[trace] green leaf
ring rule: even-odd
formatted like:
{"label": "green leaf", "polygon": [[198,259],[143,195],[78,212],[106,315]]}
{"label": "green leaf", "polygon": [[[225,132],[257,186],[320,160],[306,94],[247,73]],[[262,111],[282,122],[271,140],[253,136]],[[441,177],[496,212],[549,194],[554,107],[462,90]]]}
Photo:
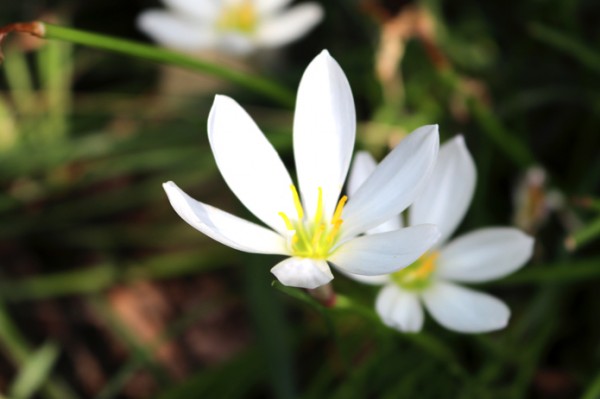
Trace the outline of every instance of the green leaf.
{"label": "green leaf", "polygon": [[42,385],[50,376],[51,371],[59,355],[59,350],[58,345],[48,342],[32,354],[25,362],[19,371],[17,376],[10,389],[10,398],[15,399],[27,399],[34,395],[39,390]]}

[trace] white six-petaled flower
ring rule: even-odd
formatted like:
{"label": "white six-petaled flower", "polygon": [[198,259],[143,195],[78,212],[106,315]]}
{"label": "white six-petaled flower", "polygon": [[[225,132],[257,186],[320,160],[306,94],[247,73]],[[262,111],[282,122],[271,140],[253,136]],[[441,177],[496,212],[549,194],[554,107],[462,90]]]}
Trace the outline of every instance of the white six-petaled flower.
{"label": "white six-petaled flower", "polygon": [[155,9],[144,11],[138,18],[138,25],[140,29],[162,45],[184,51],[204,50],[213,48],[235,54],[246,54],[258,48],[269,48],[278,47],[296,40],[313,28],[323,17],[322,7],[315,3],[304,3],[285,10],[291,0],[162,0],[170,10]]}
{"label": "white six-petaled flower", "polygon": [[293,141],[299,194],[279,156],[249,115],[233,99],[217,95],[208,119],[209,141],[218,167],[226,183],[247,209],[271,229],[266,228],[192,199],[170,181],[163,185],[173,209],[190,225],[219,242],[244,252],[285,255],[289,256],[270,270],[285,285],[313,289],[334,279],[328,262],[349,273],[372,275],[390,273],[414,262],[438,239],[439,233],[435,226],[426,224],[370,235],[359,235],[398,214],[409,206],[433,170],[439,144],[437,126],[426,126],[416,130],[389,154],[350,199],[340,195],[350,164],[355,138],[355,110],[350,86],[342,70],[326,50],[308,65],[299,85],[294,118]]}
{"label": "white six-petaled flower", "polygon": [[[433,173],[420,194],[408,210],[408,225],[432,223],[438,226],[442,236],[435,246],[409,267],[389,275],[375,276],[348,275],[359,281],[371,284],[384,285],[376,298],[376,310],[384,323],[401,331],[416,332],[421,330],[424,319],[422,303],[437,322],[451,330],[470,333],[493,331],[506,326],[510,313],[508,307],[495,297],[460,286],[456,282],[482,282],[496,279],[509,274],[521,267],[532,255],[533,239],[515,228],[495,227],[476,230],[446,243],[465,215],[473,195],[476,179],[476,169],[461,135],[442,145]],[[376,163],[368,153],[362,152],[357,154],[350,174],[348,192],[359,191],[362,184],[376,168]],[[376,231],[394,230],[402,225],[401,218],[396,217],[379,226]]]}

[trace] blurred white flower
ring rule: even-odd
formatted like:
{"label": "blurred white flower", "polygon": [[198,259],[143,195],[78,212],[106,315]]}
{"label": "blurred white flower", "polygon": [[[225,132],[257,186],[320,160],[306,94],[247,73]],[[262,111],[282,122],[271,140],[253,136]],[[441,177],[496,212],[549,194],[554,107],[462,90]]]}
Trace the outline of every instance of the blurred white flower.
{"label": "blurred white flower", "polygon": [[[416,200],[409,209],[409,225],[432,223],[438,226],[442,236],[435,246],[413,264],[397,272],[388,275],[371,277],[348,275],[356,280],[371,284],[384,285],[376,300],[376,310],[385,324],[401,331],[412,332],[420,331],[424,322],[423,305],[437,322],[451,330],[470,333],[493,331],[505,327],[511,314],[508,307],[495,297],[460,286],[456,282],[483,282],[503,277],[520,268],[532,255],[533,239],[517,229],[497,227],[480,229],[445,243],[463,218],[472,199],[476,178],[475,166],[461,136],[457,136],[442,146],[433,173]],[[377,166],[370,154],[362,152],[357,154],[349,179],[349,196],[358,189]],[[402,224],[401,219],[397,217],[378,227],[378,232],[399,228]]]}
{"label": "blurred white flower", "polygon": [[244,252],[285,255],[289,256],[270,270],[285,285],[314,289],[334,279],[327,261],[346,271],[362,275],[373,275],[390,273],[414,262],[437,240],[440,234],[434,225],[421,225],[368,236],[359,235],[398,214],[411,203],[433,169],[439,146],[437,126],[425,126],[410,134],[379,166],[346,204],[346,196],[339,198],[349,167],[355,139],[355,112],[351,90],[343,71],[327,51],[323,51],[307,68],[299,85],[294,121],[294,152],[300,195],[296,189],[280,157],[248,114],[233,99],[217,95],[208,119],[209,141],[218,167],[226,183],[247,209],[271,229],[266,228],[192,199],[171,181],[163,185],[173,209],[190,225],[219,242]]}
{"label": "blurred white flower", "polygon": [[285,45],[303,36],[323,18],[323,8],[316,3],[304,3],[285,10],[285,8],[292,0],[162,0],[170,10],[153,9],[142,12],[138,18],[138,27],[160,44],[172,48],[185,51],[193,51],[213,48],[235,54],[246,54],[258,48],[271,48]]}

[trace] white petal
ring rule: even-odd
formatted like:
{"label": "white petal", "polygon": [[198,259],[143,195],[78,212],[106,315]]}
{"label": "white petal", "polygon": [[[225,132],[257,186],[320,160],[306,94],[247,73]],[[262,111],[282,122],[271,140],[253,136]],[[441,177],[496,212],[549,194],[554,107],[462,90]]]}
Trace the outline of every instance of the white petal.
{"label": "white petal", "polygon": [[448,283],[442,282],[437,282],[422,293],[422,298],[427,309],[438,323],[449,329],[460,332],[471,333],[486,332],[500,329],[506,327],[511,312],[504,303],[493,296]]}
{"label": "white petal", "polygon": [[292,181],[283,163],[275,150],[248,114],[233,99],[221,95],[217,95],[209,115],[208,126],[208,134],[210,143],[218,168],[229,187],[245,206],[260,219],[275,230],[283,233],[287,231],[283,220],[278,213],[283,211],[290,219],[295,216],[295,211],[291,188]]}
{"label": "white petal", "polygon": [[390,281],[389,275],[386,274],[369,276],[361,275],[350,273],[342,269],[337,267],[332,262],[332,264],[337,271],[351,279],[359,282],[370,285],[382,285]]}
{"label": "white petal", "polygon": [[322,7],[315,3],[303,3],[280,14],[264,20],[257,29],[255,39],[258,44],[263,47],[279,47],[294,41],[305,35],[310,30],[323,19],[323,12]]}
{"label": "white petal", "polygon": [[349,196],[352,197],[357,192],[360,187],[376,169],[377,165],[376,161],[371,155],[371,154],[365,151],[358,151],[354,157],[347,181],[347,191]]}
{"label": "white petal", "polygon": [[419,193],[424,183],[431,173],[437,156],[439,143],[437,124],[419,128],[402,140],[392,152],[379,164],[375,170],[348,201],[343,214],[343,237],[350,237],[365,231],[382,223],[399,214],[410,205]]}
{"label": "white petal", "polygon": [[270,230],[195,200],[187,195],[174,182],[167,182],[162,185],[174,210],[190,225],[213,239],[233,248],[245,252],[271,254],[288,254],[285,239],[281,236]]}
{"label": "white petal", "polygon": [[445,242],[454,231],[463,218],[469,206],[473,196],[476,180],[476,171],[474,163],[462,136],[458,136],[441,146],[435,167],[430,177],[419,195],[410,208],[410,225],[429,223],[436,224],[440,230],[441,236],[438,246]]}
{"label": "white petal", "polygon": [[496,279],[508,275],[521,267],[528,261],[532,254],[534,241],[531,237],[514,228],[488,228],[477,230],[457,238],[441,249],[437,264],[437,275],[446,279],[465,282],[481,282]]}
{"label": "white petal", "polygon": [[317,206],[318,188],[322,187],[325,212],[329,217],[333,213],[347,173],[355,140],[355,129],[356,125],[353,99],[349,84],[343,72],[335,60],[324,49],[308,66],[299,85],[294,121],[294,152],[299,185],[306,211],[309,216],[314,215]]}
{"label": "white petal", "polygon": [[[347,191],[350,198],[368,178],[376,168],[376,162],[368,152],[364,151],[360,151],[355,155],[349,175],[347,186]],[[379,225],[367,231],[367,234],[373,234],[396,230],[400,229],[402,226],[402,218],[398,215],[396,215]]]}
{"label": "white petal", "polygon": [[218,3],[212,0],[163,0],[165,5],[177,13],[183,16],[187,16],[193,19],[209,22],[214,20],[218,15],[219,10]]}
{"label": "white petal", "polygon": [[370,276],[391,273],[411,264],[435,243],[439,236],[437,228],[432,225],[420,225],[389,232],[362,236],[354,238],[342,244],[328,259],[339,268],[351,273]]}
{"label": "white petal", "polygon": [[333,275],[326,261],[306,258],[290,257],[277,264],[271,271],[283,285],[311,289],[316,288],[329,282],[333,279]]}
{"label": "white petal", "polygon": [[402,290],[395,285],[389,284],[382,289],[377,296],[376,305],[376,310],[383,322],[390,327],[406,332],[419,332],[422,328],[424,317],[422,307],[416,294]]}
{"label": "white petal", "polygon": [[[262,16],[272,14],[288,5],[293,0],[254,0],[254,4],[256,5],[258,13]],[[236,0],[239,1],[241,0]]]}
{"label": "white petal", "polygon": [[178,15],[172,13],[156,10],[149,10],[141,13],[138,17],[137,22],[138,28],[160,44],[175,49],[185,51],[191,51],[210,47],[214,46],[216,39],[213,31],[208,27]]}

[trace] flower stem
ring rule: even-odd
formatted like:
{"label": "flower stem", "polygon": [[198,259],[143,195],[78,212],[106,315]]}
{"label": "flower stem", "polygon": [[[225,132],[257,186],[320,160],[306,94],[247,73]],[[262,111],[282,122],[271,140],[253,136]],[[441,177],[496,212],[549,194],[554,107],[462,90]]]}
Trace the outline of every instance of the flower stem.
{"label": "flower stem", "polygon": [[141,43],[100,34],[36,21],[27,23],[16,23],[0,28],[0,42],[8,33],[15,32],[28,33],[41,38],[61,40],[73,43],[154,61],[216,76],[239,85],[270,98],[287,107],[293,106],[295,96],[288,89],[266,79],[229,68],[197,58],[188,56],[184,54]]}

